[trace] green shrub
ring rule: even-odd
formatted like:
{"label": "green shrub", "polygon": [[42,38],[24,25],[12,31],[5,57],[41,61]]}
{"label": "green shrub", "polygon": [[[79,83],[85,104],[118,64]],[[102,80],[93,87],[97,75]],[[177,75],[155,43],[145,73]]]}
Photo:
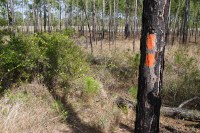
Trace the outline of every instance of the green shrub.
{"label": "green shrub", "polygon": [[34,78],[39,77],[41,81],[43,81],[50,87],[54,87],[55,83],[61,86],[65,86],[69,84],[69,80],[82,76],[88,69],[88,65],[86,61],[86,57],[79,47],[74,44],[66,35],[59,33],[55,33],[49,34],[43,33],[45,34],[38,34],[23,36],[16,37],[12,37],[7,45],[0,44],[0,66],[1,86],[5,88],[12,83],[23,81],[30,81]]}
{"label": "green shrub", "polygon": [[61,101],[57,100],[52,103],[52,108],[58,113],[59,113],[62,119],[62,120],[66,120],[67,116],[68,116],[68,112]]}
{"label": "green shrub", "polygon": [[101,87],[101,84],[96,80],[92,77],[85,77],[85,83],[83,92],[87,95],[96,95]]}
{"label": "green shrub", "polygon": [[76,32],[74,28],[65,28],[67,29],[63,30],[63,34],[69,36],[70,37],[74,36]]}
{"label": "green shrub", "polygon": [[172,106],[177,106],[184,101],[189,99],[195,96],[200,96],[200,70],[198,69],[197,62],[196,58],[188,56],[187,53],[187,49],[182,48],[178,48],[173,54],[174,58],[167,59],[165,64],[164,83],[163,90],[162,94],[164,98],[163,103]]}
{"label": "green shrub", "polygon": [[129,90],[129,92],[133,99],[136,99],[137,97],[137,88],[135,87],[131,87]]}

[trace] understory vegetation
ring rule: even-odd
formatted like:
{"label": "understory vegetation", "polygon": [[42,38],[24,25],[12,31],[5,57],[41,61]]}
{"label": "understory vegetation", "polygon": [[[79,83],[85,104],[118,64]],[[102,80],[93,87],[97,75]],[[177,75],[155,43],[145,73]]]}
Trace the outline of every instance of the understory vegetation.
{"label": "understory vegetation", "polygon": [[[132,53],[131,51],[119,50],[118,52],[112,51],[108,54],[107,52],[102,52],[101,54],[91,55],[86,53],[71,40],[68,36],[72,36],[74,32],[73,28],[65,31],[62,33],[53,33],[49,34],[45,33],[41,34],[25,35],[19,35],[16,37],[12,37],[5,35],[5,31],[1,34],[0,53],[0,73],[1,77],[0,84],[1,90],[7,89],[13,85],[18,85],[24,82],[30,82],[36,80],[39,82],[44,83],[50,88],[67,88],[73,80],[82,78],[82,81],[78,81],[82,83],[84,93],[95,93],[99,91],[98,89],[107,83],[107,88],[123,87],[130,92],[133,97],[136,98],[138,70],[139,62],[140,58],[138,53]],[[200,49],[195,45],[183,46],[177,45],[175,46],[170,46],[167,48],[164,79],[163,94],[164,97],[163,102],[168,105],[177,106],[182,102],[195,96],[200,96],[200,63],[198,59],[200,54]],[[101,77],[102,73],[108,76]],[[101,81],[96,81],[95,77],[100,80]],[[111,83],[113,82],[119,82],[117,83]]]}
{"label": "understory vegetation", "polygon": [[[11,36],[6,32],[0,34],[0,84],[2,97],[2,101],[0,115],[0,130],[7,132],[18,131],[28,131],[29,127],[35,124],[34,120],[38,119],[37,123],[40,123],[35,127],[30,130],[38,129],[37,132],[43,132],[45,123],[49,126],[49,131],[56,130],[63,128],[67,128],[61,124],[66,123],[78,126],[86,131],[97,131],[102,130],[106,132],[116,131],[119,124],[123,122],[128,125],[133,124],[134,112],[126,107],[118,108],[114,102],[117,97],[125,97],[136,102],[137,92],[138,70],[140,58],[138,49],[134,53],[128,49],[105,50],[105,51],[94,52],[93,55],[88,53],[84,46],[78,46],[71,39],[74,33],[74,29],[68,29],[62,32],[34,34]],[[164,84],[162,92],[164,105],[176,107],[184,101],[196,96],[200,96],[200,62],[199,58],[200,54],[200,48],[196,45],[189,44],[188,46],[176,45],[167,47],[166,52],[164,79]],[[27,117],[27,123],[18,123],[14,128],[11,124],[17,121],[21,121]],[[188,108],[199,110],[199,103],[196,102]],[[24,114],[20,117],[14,117],[20,112]],[[30,117],[29,115],[33,109],[34,114]],[[60,124],[52,126],[55,122]],[[74,130],[80,131],[75,126]],[[35,109],[39,106],[40,110]],[[52,119],[46,118],[47,116]],[[39,114],[41,118],[39,119]]]}

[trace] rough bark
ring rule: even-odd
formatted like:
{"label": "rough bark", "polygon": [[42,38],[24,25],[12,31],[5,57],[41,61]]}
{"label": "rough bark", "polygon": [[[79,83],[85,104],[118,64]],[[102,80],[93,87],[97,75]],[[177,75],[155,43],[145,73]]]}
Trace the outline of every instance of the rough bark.
{"label": "rough bark", "polygon": [[148,1],[150,0],[143,0],[143,4],[142,27],[140,51],[141,55],[139,71],[139,76],[137,101],[136,114],[135,133],[150,133],[148,132],[159,133],[159,121],[160,115],[161,99],[160,92],[162,88],[162,84],[164,64],[164,54],[166,43],[166,34],[167,30],[170,0],[159,0],[161,1],[154,0]]}

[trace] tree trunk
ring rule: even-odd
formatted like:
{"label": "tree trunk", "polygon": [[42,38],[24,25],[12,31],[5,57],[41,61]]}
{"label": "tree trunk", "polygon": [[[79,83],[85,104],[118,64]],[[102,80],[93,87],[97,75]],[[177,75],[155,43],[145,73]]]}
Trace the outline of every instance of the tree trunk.
{"label": "tree trunk", "polygon": [[136,119],[135,128],[135,133],[159,133],[159,121],[160,115],[161,99],[160,92],[162,88],[163,73],[164,65],[164,54],[166,43],[166,35],[169,16],[169,10],[170,0],[160,0],[159,2],[156,0],[144,0],[143,3],[142,29],[140,51],[141,55],[139,71],[138,93],[137,96]]}
{"label": "tree trunk", "polygon": [[105,9],[105,0],[103,0],[102,7],[102,27],[101,40],[101,51],[103,47],[104,31],[104,25],[105,27],[104,23]]}
{"label": "tree trunk", "polygon": [[51,13],[50,0],[47,1],[48,9],[48,32],[51,32]]}
{"label": "tree trunk", "polygon": [[13,0],[10,0],[10,6],[11,10],[12,22],[12,32],[14,35],[15,29],[14,30],[15,23],[14,10],[14,4]]}
{"label": "tree trunk", "polygon": [[62,18],[62,11],[61,4],[61,0],[59,0],[59,22],[60,32],[62,29],[62,20],[61,22]]}
{"label": "tree trunk", "polygon": [[7,25],[8,23],[8,28],[10,31],[10,26],[11,20],[9,7],[9,2],[7,1],[6,5],[7,11],[7,15],[8,21]]}
{"label": "tree trunk", "polygon": [[136,38],[137,32],[136,34],[136,29],[137,25],[136,27],[137,21],[137,0],[135,0],[135,5],[134,10],[135,8],[134,15],[134,24],[133,37],[133,52],[135,49],[136,44],[136,40],[137,36]]}
{"label": "tree trunk", "polygon": [[171,41],[171,45],[174,45],[175,37],[175,33],[177,24],[178,16],[181,2],[180,4],[180,0],[178,0],[178,7],[176,13],[174,24],[172,34]]}
{"label": "tree trunk", "polygon": [[82,6],[83,4],[83,9],[85,14],[86,19],[89,32],[90,38],[91,52],[92,55],[93,53],[93,48],[92,39],[92,35],[89,22],[89,19],[87,15],[87,0],[86,3],[86,9],[84,4],[83,1],[84,0],[81,0]]}
{"label": "tree trunk", "polygon": [[[66,29],[68,27],[68,23],[67,12],[68,14],[67,9],[67,3],[65,3],[65,27]],[[67,1],[66,0],[66,2],[67,2]]]}
{"label": "tree trunk", "polygon": [[35,9],[36,11],[35,7],[35,3],[33,3],[32,8],[33,6],[32,12],[33,10],[33,25],[34,29],[33,32],[35,33],[37,31],[36,26],[36,13]]}
{"label": "tree trunk", "polygon": [[43,8],[44,14],[44,30],[46,33],[47,29],[46,31],[47,20],[46,9],[46,3],[44,3],[44,10]]}
{"label": "tree trunk", "polygon": [[129,0],[126,0],[126,18],[125,31],[124,30],[125,35],[125,39],[127,39],[130,35],[130,24],[129,26],[130,20],[130,4]]}
{"label": "tree trunk", "polygon": [[190,0],[185,0],[185,6],[184,17],[183,32],[182,43],[185,44],[187,43],[188,35],[189,20],[189,16],[190,4]]}
{"label": "tree trunk", "polygon": [[93,9],[92,7],[93,11],[92,19],[93,25],[93,32],[92,30],[93,34],[93,40],[96,41],[96,13],[95,0],[91,1],[93,2]]}

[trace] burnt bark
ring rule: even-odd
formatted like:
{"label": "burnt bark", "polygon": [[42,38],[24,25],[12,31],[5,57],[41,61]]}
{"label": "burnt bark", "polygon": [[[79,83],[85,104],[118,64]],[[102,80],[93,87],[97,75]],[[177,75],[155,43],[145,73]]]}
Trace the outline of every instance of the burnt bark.
{"label": "burnt bark", "polygon": [[161,103],[161,97],[160,92],[162,88],[162,84],[164,65],[164,53],[167,39],[166,34],[168,28],[169,10],[170,0],[159,0],[161,1],[154,0],[148,1],[150,0],[144,0],[143,3],[142,27],[141,38],[141,42],[140,51],[141,55],[139,71],[138,93],[137,96],[136,119],[135,128],[135,133],[159,133],[159,123]]}

